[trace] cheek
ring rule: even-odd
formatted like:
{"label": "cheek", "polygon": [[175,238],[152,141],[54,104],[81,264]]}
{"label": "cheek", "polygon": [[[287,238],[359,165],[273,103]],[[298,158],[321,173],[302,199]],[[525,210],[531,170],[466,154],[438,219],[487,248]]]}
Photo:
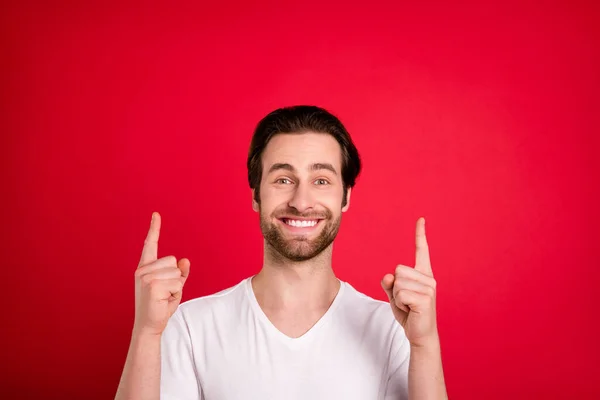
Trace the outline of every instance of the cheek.
{"label": "cheek", "polygon": [[264,202],[274,204],[278,204],[287,201],[294,196],[294,185],[275,187],[272,185],[266,183],[261,185],[260,193],[260,197],[261,203]]}
{"label": "cheek", "polygon": [[343,198],[343,189],[339,191],[337,190],[332,190],[324,191],[321,193],[319,198],[321,203],[331,209],[334,210],[340,209]]}
{"label": "cheek", "polygon": [[272,213],[275,209],[282,206],[282,204],[286,204],[287,196],[281,191],[274,190],[271,188],[265,188],[263,191],[261,187],[260,198],[260,206],[262,213],[268,215]]}

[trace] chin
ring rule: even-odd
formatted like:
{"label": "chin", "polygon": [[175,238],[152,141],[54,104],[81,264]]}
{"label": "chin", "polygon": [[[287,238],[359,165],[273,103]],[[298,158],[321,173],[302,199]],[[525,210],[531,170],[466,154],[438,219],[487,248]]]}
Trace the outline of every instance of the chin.
{"label": "chin", "polygon": [[282,256],[291,261],[298,262],[307,261],[316,257],[320,255],[328,246],[322,249],[318,249],[314,244],[303,241],[304,242],[291,244],[288,241],[288,245],[283,249],[278,249],[278,251]]}

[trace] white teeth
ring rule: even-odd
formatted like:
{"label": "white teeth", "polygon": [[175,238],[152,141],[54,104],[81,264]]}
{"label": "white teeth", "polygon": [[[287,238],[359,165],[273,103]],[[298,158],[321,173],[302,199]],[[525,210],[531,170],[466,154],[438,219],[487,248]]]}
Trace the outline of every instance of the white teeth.
{"label": "white teeth", "polygon": [[312,227],[316,225],[318,221],[314,220],[310,221],[302,220],[304,221],[295,220],[291,220],[289,219],[285,222],[289,225],[296,227]]}

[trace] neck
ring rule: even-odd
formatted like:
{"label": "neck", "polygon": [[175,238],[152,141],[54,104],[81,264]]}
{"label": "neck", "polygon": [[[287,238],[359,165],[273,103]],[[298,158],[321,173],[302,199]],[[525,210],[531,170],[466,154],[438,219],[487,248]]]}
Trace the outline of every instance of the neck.
{"label": "neck", "polygon": [[320,254],[312,259],[300,262],[296,262],[285,259],[265,242],[264,263],[262,269],[252,280],[253,289],[257,298],[263,307],[274,309],[327,309],[337,294],[340,283],[334,274],[331,266],[332,254],[332,244]]}

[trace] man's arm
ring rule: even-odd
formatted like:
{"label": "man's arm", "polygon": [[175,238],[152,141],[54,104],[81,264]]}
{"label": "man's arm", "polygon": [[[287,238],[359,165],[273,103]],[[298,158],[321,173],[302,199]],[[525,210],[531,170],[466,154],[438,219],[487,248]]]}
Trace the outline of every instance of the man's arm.
{"label": "man's arm", "polygon": [[160,373],[161,361],[160,357],[161,347],[161,336],[157,335],[133,335],[130,345],[125,365],[115,399],[116,400],[132,400],[136,399],[159,400],[160,394]]}
{"label": "man's arm", "polygon": [[409,399],[414,400],[437,399],[448,399],[447,395],[442,365],[440,345],[438,341],[425,346],[411,346],[409,369],[408,377]]}
{"label": "man's arm", "polygon": [[389,298],[393,313],[396,319],[402,326],[410,343],[411,351],[408,370],[408,391],[410,400],[446,400],[447,396],[442,367],[441,352],[436,317],[436,282],[433,275],[425,232],[425,218],[418,218],[416,229],[416,256],[414,268],[403,265],[398,265],[394,275],[388,273],[382,280],[382,286]]}
{"label": "man's arm", "polygon": [[135,318],[133,332],[129,350],[115,400],[159,400],[160,396],[161,370],[161,339],[170,317],[174,314],[181,300],[182,290],[189,273],[190,265],[189,260],[185,259],[178,260],[173,256],[164,257],[158,260],[158,242],[160,233],[161,219],[159,213],[153,213],[152,220],[144,245],[139,265],[135,273]]}

